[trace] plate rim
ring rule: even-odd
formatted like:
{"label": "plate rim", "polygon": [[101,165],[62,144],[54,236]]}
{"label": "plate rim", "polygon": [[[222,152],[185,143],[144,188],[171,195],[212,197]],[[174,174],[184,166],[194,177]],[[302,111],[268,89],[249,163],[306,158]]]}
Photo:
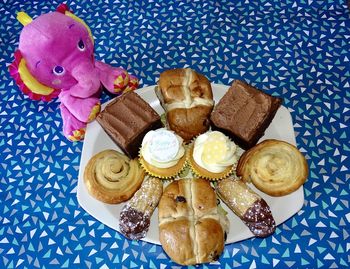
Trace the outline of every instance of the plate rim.
{"label": "plate rim", "polygon": [[[97,221],[118,232],[119,235],[124,237],[119,230],[112,226],[105,223],[94,216],[90,209],[85,206],[85,202],[82,200],[80,190],[84,187],[87,192],[86,186],[84,186],[83,172],[82,165],[83,161],[88,158],[83,156],[84,151],[86,151],[87,144],[84,138],[81,154],[79,166],[78,178],[77,183],[77,190],[76,194],[78,203],[81,208],[93,218]],[[299,212],[303,206],[305,198],[304,195],[304,189],[302,184],[299,189],[292,193],[285,196],[294,194],[294,195],[298,194],[301,198],[295,202],[294,207],[293,214],[284,219],[278,224],[276,220],[276,226],[280,225],[287,221]],[[239,235],[237,240],[230,242],[225,242],[225,245],[235,243],[255,237],[249,230]],[[291,114],[287,107],[281,105],[280,109],[285,110],[291,123],[291,125],[293,132],[293,141],[291,141],[296,147],[296,139],[295,134],[294,127]],[[150,85],[138,89],[134,91],[141,96],[140,97],[144,99],[141,92],[149,91],[154,90],[157,85]],[[227,91],[230,87],[230,86],[222,84],[211,83],[212,88],[220,88],[224,91]],[[140,239],[142,241],[147,242],[158,245],[162,245],[160,242],[147,237]],[[261,196],[268,196],[272,199],[278,199],[278,197],[273,197],[263,193],[258,190],[251,184],[249,186],[253,188]],[[105,102],[101,105],[101,111],[109,103],[120,96],[117,96]],[[93,128],[93,124],[89,123],[86,129],[86,136],[88,133],[89,129]],[[104,204],[91,196],[89,197],[95,200],[100,203]],[[158,103],[160,100],[154,100]],[[93,123],[97,124],[98,124],[95,120]],[[104,205],[110,206],[114,206],[106,204]],[[91,156],[87,159],[89,159],[93,156]],[[101,126],[102,131],[104,131]],[[218,100],[214,102],[218,102]]]}

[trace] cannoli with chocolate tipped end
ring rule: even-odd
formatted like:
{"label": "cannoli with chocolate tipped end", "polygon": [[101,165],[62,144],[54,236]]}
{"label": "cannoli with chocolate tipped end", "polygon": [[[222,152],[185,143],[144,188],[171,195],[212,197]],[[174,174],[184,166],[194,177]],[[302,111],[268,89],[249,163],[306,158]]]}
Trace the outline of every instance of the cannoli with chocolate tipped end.
{"label": "cannoli with chocolate tipped end", "polygon": [[133,240],[138,240],[146,236],[146,234],[148,231],[151,217],[162,195],[163,189],[163,184],[161,180],[157,178],[149,177],[142,183],[141,187],[135,194],[124,206],[120,214],[119,224],[120,232],[126,237]]}
{"label": "cannoli with chocolate tipped end", "polygon": [[227,178],[219,181],[216,189],[219,196],[227,205],[247,226],[254,235],[258,237],[266,237],[275,232],[276,225],[270,209],[266,201],[252,190],[243,181],[230,178]]}

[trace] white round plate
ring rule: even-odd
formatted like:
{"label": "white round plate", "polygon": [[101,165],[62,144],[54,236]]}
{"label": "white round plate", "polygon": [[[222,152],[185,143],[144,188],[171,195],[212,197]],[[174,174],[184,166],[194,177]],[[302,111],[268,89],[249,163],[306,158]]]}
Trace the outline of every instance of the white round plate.
{"label": "white round plate", "polygon": [[[77,198],[80,205],[84,210],[99,221],[115,230],[119,231],[119,215],[123,204],[111,205],[103,203],[93,198],[88,192],[83,181],[83,175],[86,164],[92,156],[105,149],[113,149],[121,151],[118,146],[114,143],[104,131],[97,121],[88,124],[85,137],[80,164],[77,191]],[[262,196],[269,205],[277,225],[281,224],[299,211],[303,205],[304,199],[304,194],[302,185],[297,191],[282,197],[272,197],[263,193],[251,186],[258,194]],[[286,107],[281,106],[277,112],[273,120],[260,141],[273,138],[283,140],[296,145],[295,137],[291,115]],[[254,236],[240,219],[223,203],[220,203],[227,212],[230,223],[230,231],[227,237],[226,244],[243,240]],[[164,112],[154,91],[156,86],[150,86],[135,91],[156,110],[161,116]],[[146,237],[142,240],[160,245],[158,231],[158,213],[156,209],[151,219],[151,225]],[[219,101],[228,89],[228,86],[216,84],[212,84],[215,103]]]}

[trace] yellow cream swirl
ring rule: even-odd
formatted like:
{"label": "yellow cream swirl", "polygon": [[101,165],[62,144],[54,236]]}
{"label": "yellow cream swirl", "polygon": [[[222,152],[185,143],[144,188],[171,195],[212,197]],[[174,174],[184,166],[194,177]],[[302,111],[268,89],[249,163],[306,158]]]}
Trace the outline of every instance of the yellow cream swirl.
{"label": "yellow cream swirl", "polygon": [[237,156],[235,155],[237,147],[229,138],[222,133],[218,131],[209,131],[197,137],[194,144],[193,154],[193,158],[198,165],[203,168],[213,173],[220,173],[230,166],[237,162]]}
{"label": "yellow cream swirl", "polygon": [[168,168],[173,166],[177,164],[180,159],[184,156],[185,150],[183,146],[183,139],[172,131],[166,130],[165,127],[157,130],[148,132],[143,139],[141,149],[141,155],[146,162],[158,168]]}

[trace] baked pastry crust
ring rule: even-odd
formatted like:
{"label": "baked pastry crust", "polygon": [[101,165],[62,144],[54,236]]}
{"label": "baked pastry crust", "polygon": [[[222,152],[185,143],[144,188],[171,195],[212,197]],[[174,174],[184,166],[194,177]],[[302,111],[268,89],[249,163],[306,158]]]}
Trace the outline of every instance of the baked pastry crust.
{"label": "baked pastry crust", "polygon": [[192,239],[193,229],[191,229],[191,223],[189,219],[185,218],[181,218],[179,219],[175,219],[171,222],[166,222],[159,226],[160,240],[163,248],[165,252],[169,255],[171,259],[177,263],[184,265],[196,264],[197,262],[195,257],[194,248],[194,243]]}
{"label": "baked pastry crust", "polygon": [[190,265],[210,262],[218,259],[224,248],[224,232],[219,220],[220,217],[218,212],[216,203],[217,201],[215,192],[208,181],[204,179],[181,179],[173,182],[165,188],[163,195],[159,203],[158,211],[159,213],[159,223],[160,241],[165,251],[171,258],[174,262],[184,265]]}
{"label": "baked pastry crust", "polygon": [[242,177],[242,180],[252,183],[261,191],[272,196],[281,196],[286,195],[298,189],[306,181],[308,174],[308,165],[305,158],[296,147],[284,141],[272,139],[263,141],[244,153],[239,160],[237,167],[237,175]]}
{"label": "baked pastry crust", "polygon": [[98,200],[110,204],[117,204],[127,200],[138,190],[144,178],[145,173],[138,163],[137,159],[130,160],[126,155],[114,150],[105,150],[93,156],[89,161],[84,170],[84,182],[89,193]]}
{"label": "baked pastry crust", "polygon": [[147,177],[142,184],[140,188],[128,202],[124,205],[122,210],[120,214],[119,225],[121,233],[128,238],[134,240],[138,240],[146,236],[146,234],[148,231],[151,217],[154,211],[157,206],[162,194],[163,188],[163,184],[161,180],[157,178],[151,177]]}
{"label": "baked pastry crust", "polygon": [[174,131],[179,135],[187,142],[197,135],[203,133],[209,129],[209,117],[214,105],[212,90],[209,80],[204,76],[189,68],[185,69],[180,68],[176,69],[168,70],[160,74],[158,85],[156,89],[156,93],[167,115],[167,121],[170,129]]}
{"label": "baked pastry crust", "polygon": [[248,187],[246,183],[241,180],[236,180],[232,178],[227,178],[218,182],[216,189],[219,196],[223,201],[246,225],[255,236],[260,237],[266,237],[274,233],[276,227],[275,222],[270,209],[265,200],[261,198],[258,194]]}

